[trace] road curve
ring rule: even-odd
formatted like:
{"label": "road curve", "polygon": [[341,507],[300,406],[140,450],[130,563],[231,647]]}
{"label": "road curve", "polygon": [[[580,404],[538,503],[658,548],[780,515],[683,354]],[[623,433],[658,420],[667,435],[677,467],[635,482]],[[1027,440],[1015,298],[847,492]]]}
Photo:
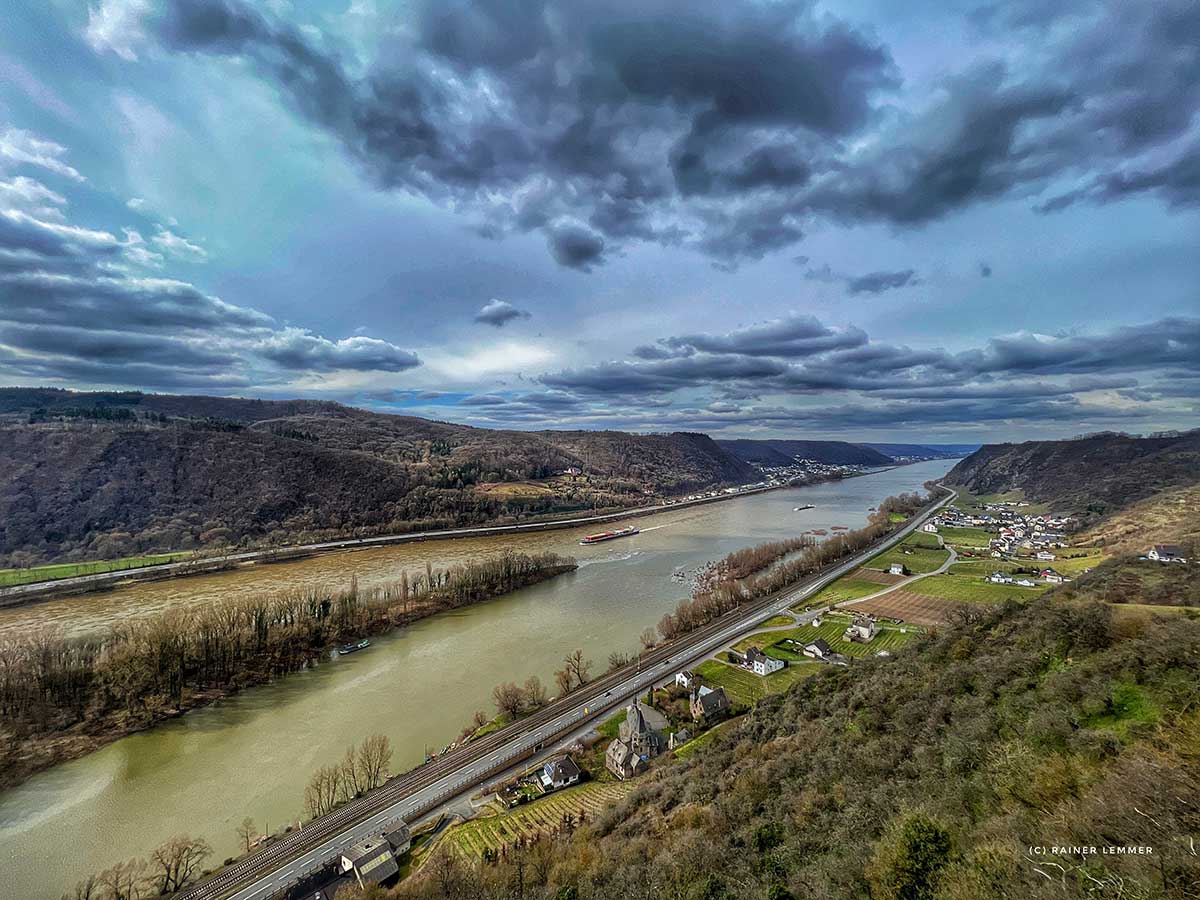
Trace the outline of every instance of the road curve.
{"label": "road curve", "polygon": [[[387,784],[271,844],[178,895],[183,900],[265,900],[318,867],[342,849],[398,819],[411,821],[537,753],[542,748],[600,717],[652,685],[665,681],[671,673],[701,660],[783,610],[787,609],[906,537],[930,515],[957,496],[953,490],[942,487],[947,492],[898,529],[860,553],[771,596],[733,611],[708,625],[648,653],[636,663],[606,675],[500,731],[449,752],[427,764],[395,778]],[[800,616],[802,621],[819,611]]]}

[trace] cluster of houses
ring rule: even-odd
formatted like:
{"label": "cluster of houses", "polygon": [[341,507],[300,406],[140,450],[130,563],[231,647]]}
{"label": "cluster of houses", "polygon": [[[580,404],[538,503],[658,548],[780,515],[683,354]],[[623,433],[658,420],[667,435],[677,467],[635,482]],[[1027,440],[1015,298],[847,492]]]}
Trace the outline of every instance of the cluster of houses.
{"label": "cluster of houses", "polygon": [[780,466],[758,466],[759,470],[764,474],[771,485],[784,485],[799,481],[806,482],[830,480],[842,478],[868,471],[868,467],[857,465],[825,463],[809,459],[797,458],[791,464]]}
{"label": "cluster of houses", "polygon": [[1052,561],[1056,559],[1055,549],[1068,546],[1064,529],[1072,522],[1069,517],[1045,514],[1030,514],[1019,512],[1017,508],[1030,505],[1022,500],[985,504],[983,515],[967,513],[953,507],[943,510],[930,522],[923,526],[924,531],[937,534],[939,527],[974,527],[997,532],[989,541],[988,548],[993,558],[1029,557],[1042,561]]}
{"label": "cluster of houses", "polygon": [[[648,767],[650,760],[667,750],[674,750],[692,738],[692,731],[682,727],[665,737],[666,719],[655,710],[634,702],[627,707],[625,720],[620,724],[617,736],[605,750],[605,766],[617,779],[624,780],[636,776]],[[689,710],[694,722],[712,723],[726,714],[730,708],[730,702],[723,687],[711,687],[705,684],[699,675],[689,670],[676,673],[675,684],[688,691]],[[660,720],[657,724],[651,721],[652,716]]]}

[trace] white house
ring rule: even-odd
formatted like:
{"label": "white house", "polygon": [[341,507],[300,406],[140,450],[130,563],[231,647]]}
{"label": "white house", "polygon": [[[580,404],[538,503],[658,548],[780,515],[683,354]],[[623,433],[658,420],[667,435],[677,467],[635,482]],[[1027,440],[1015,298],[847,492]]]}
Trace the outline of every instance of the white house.
{"label": "white house", "polygon": [[851,625],[845,630],[844,639],[860,643],[870,643],[878,632],[878,625],[874,620],[867,617],[856,617]]}
{"label": "white house", "polygon": [[1008,584],[1013,583],[1013,579],[1008,573],[997,571],[991,574],[988,579],[990,582],[998,584]]}
{"label": "white house", "polygon": [[1036,559],[1044,561],[1052,561],[1056,559],[1056,555],[1048,551],[1043,550],[1036,553]]}
{"label": "white house", "polygon": [[675,684],[686,689],[691,689],[694,683],[698,680],[698,676],[694,673],[688,670],[679,671],[675,676]]}
{"label": "white house", "polygon": [[756,675],[764,676],[783,669],[785,665],[784,661],[768,656],[756,647],[751,647],[746,654],[746,659],[749,666]]}
{"label": "white house", "polygon": [[1161,562],[1175,562],[1186,563],[1181,546],[1175,545],[1154,545],[1146,555],[1149,559]]}
{"label": "white house", "polygon": [[1048,568],[1041,571],[1039,574],[1047,583],[1063,583],[1070,580],[1052,568]]}
{"label": "white house", "polygon": [[1015,582],[1018,586],[1027,587],[1036,587],[1035,582],[1025,577],[1019,579]]}
{"label": "white house", "polygon": [[921,526],[921,530],[927,533],[934,534],[938,534],[938,529],[937,525],[932,522],[926,522]]}
{"label": "white house", "polygon": [[802,651],[805,656],[817,659],[827,659],[832,653],[832,649],[824,639],[819,638],[816,640],[804,645]]}
{"label": "white house", "polygon": [[546,761],[540,776],[540,780],[545,790],[557,790],[578,783],[582,771],[569,754]]}
{"label": "white house", "polygon": [[892,562],[889,568],[889,574],[895,576],[903,576],[905,573],[904,567],[902,563]]}

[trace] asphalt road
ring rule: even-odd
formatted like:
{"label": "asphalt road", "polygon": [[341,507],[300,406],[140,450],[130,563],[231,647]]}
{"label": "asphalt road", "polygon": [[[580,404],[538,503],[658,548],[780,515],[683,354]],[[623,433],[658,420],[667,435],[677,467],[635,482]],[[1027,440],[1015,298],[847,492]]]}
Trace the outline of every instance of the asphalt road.
{"label": "asphalt road", "polygon": [[[568,735],[653,686],[669,679],[675,672],[700,661],[783,610],[790,608],[911,533],[923,520],[956,496],[953,491],[876,545],[762,604],[750,615],[731,614],[731,621],[698,631],[653,654],[645,666],[594,681],[595,690],[582,689],[547,708],[557,712],[541,721],[523,720],[496,734],[489,752],[455,764],[458,754],[432,762],[403,779],[448,769],[432,782],[425,778],[414,789],[397,796],[393,787],[378,809],[357,809],[354,819],[318,845],[298,850],[299,855],[289,858],[274,844],[259,853],[279,857],[264,874],[250,874],[264,865],[254,865],[255,855],[181,895],[184,900],[212,900],[229,897],[233,900],[265,900],[335,856],[340,851],[400,818],[410,822],[469,792],[488,779],[530,758],[539,750]],[[813,610],[797,618],[803,625],[824,610]],[[321,828],[324,819],[306,825],[306,831]],[[344,816],[351,811],[343,808],[326,819]],[[231,876],[244,871],[245,877],[235,882]],[[288,838],[299,843],[296,833]]]}

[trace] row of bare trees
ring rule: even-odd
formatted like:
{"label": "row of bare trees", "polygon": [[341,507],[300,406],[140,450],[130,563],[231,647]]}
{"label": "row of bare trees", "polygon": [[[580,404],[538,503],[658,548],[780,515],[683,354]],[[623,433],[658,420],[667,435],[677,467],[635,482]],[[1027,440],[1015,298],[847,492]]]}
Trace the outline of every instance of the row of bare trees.
{"label": "row of bare trees", "polygon": [[747,601],[763,597],[819,571],[830,563],[863,550],[896,527],[890,520],[893,513],[908,517],[914,514],[930,500],[912,492],[884,499],[870,516],[864,528],[835,534],[826,540],[818,542],[807,535],[790,541],[773,542],[734,552],[716,564],[709,566],[698,581],[690,599],[681,600],[674,612],[665,614],[658,624],[658,631],[664,640],[670,640],[703,626]]}
{"label": "row of bare trees", "polygon": [[359,796],[384,784],[388,778],[393,752],[389,738],[381,734],[373,734],[364,739],[360,747],[350,746],[340,763],[321,767],[314,772],[305,789],[304,796],[305,809],[310,818],[317,818],[333,810],[338,804]]}
{"label": "row of bare trees", "polygon": [[0,757],[19,750],[25,760],[38,756],[37,742],[73,728],[104,736],[127,726],[148,724],[219,693],[263,682],[306,667],[332,645],[366,634],[378,634],[440,611],[474,604],[575,568],[575,561],[552,554],[528,555],[510,553],[439,571],[430,567],[365,593],[354,582],[342,589],[308,588],[226,601],[206,606],[172,610],[141,621],[122,624],[103,634],[68,639],[56,631],[44,630],[0,643]]}
{"label": "row of bare trees", "polygon": [[152,851],[148,859],[136,858],[115,864],[107,869],[78,883],[73,891],[63,895],[63,900],[137,900],[176,893],[193,882],[202,872],[203,863],[213,852],[206,840],[179,835],[170,839]]}

